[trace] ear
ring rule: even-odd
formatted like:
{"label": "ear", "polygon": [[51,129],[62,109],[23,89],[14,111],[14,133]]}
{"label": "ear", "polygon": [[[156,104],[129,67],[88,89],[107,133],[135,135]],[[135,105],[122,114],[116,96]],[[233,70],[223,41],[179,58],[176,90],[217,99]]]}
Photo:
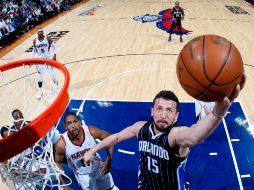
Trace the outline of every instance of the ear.
{"label": "ear", "polygon": [[177,112],[175,116],[175,121],[177,121],[178,120],[179,112]]}
{"label": "ear", "polygon": [[151,111],[151,116],[153,116],[153,110],[154,110],[152,106]]}

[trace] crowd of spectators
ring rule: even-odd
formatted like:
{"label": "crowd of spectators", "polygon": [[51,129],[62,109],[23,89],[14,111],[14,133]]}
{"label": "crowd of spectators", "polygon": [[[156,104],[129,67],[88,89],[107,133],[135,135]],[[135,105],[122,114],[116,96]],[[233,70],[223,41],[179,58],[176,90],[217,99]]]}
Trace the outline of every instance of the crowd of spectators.
{"label": "crowd of spectators", "polygon": [[23,34],[35,26],[43,22],[53,16],[61,12],[62,11],[66,11],[70,9],[72,5],[83,0],[1,0],[0,3],[0,49],[7,45],[14,40],[18,38]]}

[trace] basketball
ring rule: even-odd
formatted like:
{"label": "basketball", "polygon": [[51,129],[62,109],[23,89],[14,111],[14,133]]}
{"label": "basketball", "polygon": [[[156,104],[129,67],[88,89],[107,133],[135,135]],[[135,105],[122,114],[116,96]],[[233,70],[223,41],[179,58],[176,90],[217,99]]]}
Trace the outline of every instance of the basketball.
{"label": "basketball", "polygon": [[195,38],[188,42],[181,51],[178,57],[176,69],[178,79],[183,89],[191,96],[198,100],[207,102],[216,101],[220,100],[226,96],[230,96],[234,90],[237,84],[239,84],[242,78],[244,71],[242,58],[238,50],[233,43],[226,39],[220,36],[214,35],[203,35]]}

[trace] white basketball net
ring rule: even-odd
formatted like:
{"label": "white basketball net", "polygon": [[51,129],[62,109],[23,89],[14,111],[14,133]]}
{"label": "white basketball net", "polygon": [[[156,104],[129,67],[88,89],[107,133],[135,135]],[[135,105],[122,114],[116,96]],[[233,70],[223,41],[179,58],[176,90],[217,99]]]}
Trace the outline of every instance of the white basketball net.
{"label": "white basketball net", "polygon": [[[43,90],[43,96],[39,101],[36,97],[36,95],[38,88],[37,84],[38,76],[36,72],[35,66],[25,66],[16,68],[0,73],[0,98],[1,102],[0,111],[1,122],[0,129],[4,127],[7,135],[14,133],[18,130],[14,123],[20,122],[22,129],[27,123],[27,121],[31,121],[43,111],[53,102],[57,95],[57,93],[52,90],[55,84],[52,80],[47,68],[49,67],[45,64],[45,73],[42,90]],[[49,131],[45,137],[41,139],[32,146],[21,153],[11,158],[4,162],[0,163],[0,169],[2,180],[6,182],[11,189],[29,190],[38,189],[61,189],[66,185],[70,185],[73,181],[59,169],[54,161],[53,146],[52,139],[54,142],[57,135],[56,128],[54,127]],[[22,112],[25,119],[14,120],[12,116],[12,112],[15,108]],[[64,77],[62,73],[55,71],[58,73],[58,88],[61,89],[63,83]],[[60,176],[64,177],[66,184],[61,186],[60,182]],[[24,137],[24,144],[26,140],[26,137]],[[1,152],[0,154],[5,154]]]}

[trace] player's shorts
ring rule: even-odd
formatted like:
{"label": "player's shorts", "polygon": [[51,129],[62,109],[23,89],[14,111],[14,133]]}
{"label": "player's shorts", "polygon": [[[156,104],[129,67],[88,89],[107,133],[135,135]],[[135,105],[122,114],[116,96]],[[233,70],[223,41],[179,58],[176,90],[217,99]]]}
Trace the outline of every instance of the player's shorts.
{"label": "player's shorts", "polygon": [[100,172],[100,170],[97,170],[90,174],[76,174],[77,179],[79,183],[79,184],[83,190],[98,190],[98,189],[102,190],[106,190],[111,189],[114,185],[113,179],[111,174],[109,173],[102,175]]}
{"label": "player's shorts", "polygon": [[171,25],[172,28],[179,27],[183,26],[181,24],[181,19],[176,19],[176,21],[173,21]]}
{"label": "player's shorts", "polygon": [[47,73],[48,71],[50,75],[54,75],[55,73],[54,74],[55,70],[54,67],[45,65],[36,65],[36,68],[38,73],[43,75]]}

